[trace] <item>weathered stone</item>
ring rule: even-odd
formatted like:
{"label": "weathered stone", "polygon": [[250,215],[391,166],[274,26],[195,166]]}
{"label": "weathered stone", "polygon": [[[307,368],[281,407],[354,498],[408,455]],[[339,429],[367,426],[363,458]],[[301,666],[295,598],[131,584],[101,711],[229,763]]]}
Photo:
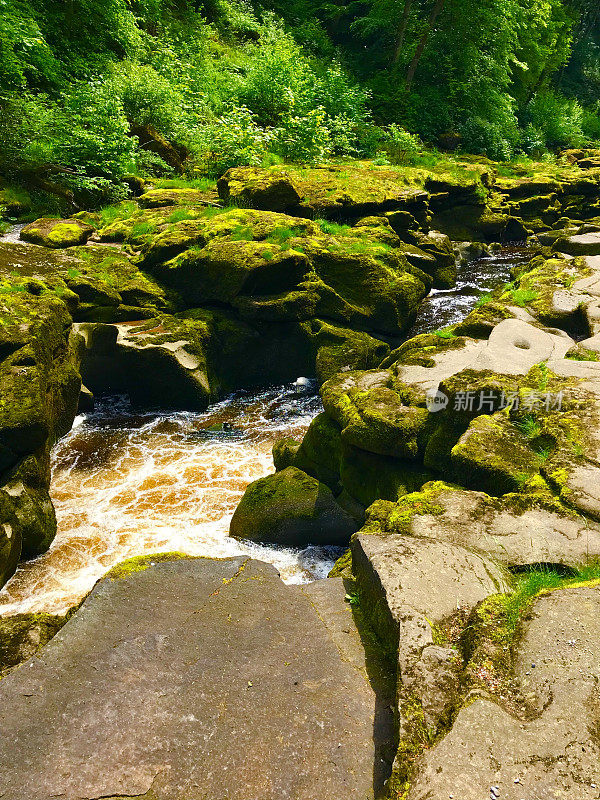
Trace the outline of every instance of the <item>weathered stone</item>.
{"label": "weathered stone", "polygon": [[597,233],[586,233],[578,235],[560,239],[556,241],[555,248],[558,252],[565,253],[575,256],[593,256],[600,255],[600,235]]}
{"label": "weathered stone", "polygon": [[328,487],[295,467],[291,466],[279,472],[256,481],[249,485],[233,516],[230,527],[230,535],[243,539],[251,539],[258,542],[270,542],[290,546],[305,546],[309,544],[346,544],[357,526],[354,520],[337,503]]}
{"label": "weathered stone", "polygon": [[[308,597],[301,588],[284,586],[271,566],[244,558],[222,560],[184,559],[152,564],[152,557],[131,562],[98,584],[83,605],[41,653],[0,681],[2,740],[0,744],[0,791],[7,800],[43,800],[59,794],[70,800],[148,795],[159,800],[198,800],[227,797],[231,800],[323,800],[366,800],[380,790],[386,767],[374,759],[383,757],[385,731],[374,716],[379,703],[362,666],[345,658],[333,641],[332,620],[339,609],[339,596],[327,595],[327,628],[317,611],[326,601]],[[351,615],[343,621],[347,630],[352,624]]]}
{"label": "weathered stone", "polygon": [[[400,657],[408,660],[410,651],[420,653],[424,644],[433,644],[431,625],[449,617],[459,608],[471,608],[488,596],[507,589],[503,570],[487,558],[446,542],[403,535],[360,534],[352,539],[353,570],[359,591],[368,605],[370,617],[377,631],[392,649],[400,648]],[[403,620],[409,609],[411,614],[410,618],[422,617],[427,623],[414,641],[404,635]]]}
{"label": "weathered stone", "polygon": [[62,248],[85,244],[94,231],[93,227],[75,219],[41,218],[21,229],[20,238],[25,241],[51,248]]}
{"label": "weathered stone", "polygon": [[508,495],[498,500],[481,492],[470,491],[438,482],[425,485],[420,492],[405,496],[379,514],[376,505],[369,512],[366,531],[408,534],[417,538],[423,537],[460,546],[490,557],[510,567],[547,563],[576,567],[600,556],[600,526],[561,507],[549,493],[545,496]]}
{"label": "weathered stone", "polygon": [[216,197],[204,191],[187,188],[182,189],[152,189],[141,195],[138,199],[139,205],[143,208],[159,208],[167,206],[186,205],[212,205]]}
{"label": "weathered stone", "polygon": [[452,795],[463,800],[479,800],[489,792],[490,786],[497,787],[495,797],[519,800],[524,797],[591,799],[596,797],[597,766],[600,750],[590,731],[595,729],[599,702],[597,688],[598,679],[599,589],[581,588],[558,591],[537,600],[518,651],[516,677],[522,691],[538,709],[539,716],[530,720],[515,718],[487,698],[475,697],[460,712],[450,732],[425,755],[424,765],[408,794],[410,800],[444,800]]}

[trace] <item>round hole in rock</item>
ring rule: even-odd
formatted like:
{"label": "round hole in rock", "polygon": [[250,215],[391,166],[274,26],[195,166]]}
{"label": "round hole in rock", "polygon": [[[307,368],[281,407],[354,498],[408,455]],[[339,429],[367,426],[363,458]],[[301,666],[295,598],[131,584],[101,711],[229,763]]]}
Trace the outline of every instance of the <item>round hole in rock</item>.
{"label": "round hole in rock", "polygon": [[515,347],[521,349],[527,350],[531,348],[531,344],[526,340],[524,339],[520,339],[516,341],[515,340],[514,345]]}

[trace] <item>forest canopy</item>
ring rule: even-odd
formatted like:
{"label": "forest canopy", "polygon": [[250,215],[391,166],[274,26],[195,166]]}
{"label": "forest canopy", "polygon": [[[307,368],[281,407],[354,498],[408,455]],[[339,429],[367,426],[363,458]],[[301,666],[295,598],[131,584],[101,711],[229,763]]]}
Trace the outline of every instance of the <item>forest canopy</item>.
{"label": "forest canopy", "polygon": [[600,140],[600,7],[596,0],[376,0],[345,3],[338,0],[292,0],[255,3],[229,0],[0,0],[0,174],[8,179],[75,192],[92,202],[125,196],[128,175],[172,175],[182,171],[213,179],[232,165],[272,163],[284,160],[313,163],[331,158],[366,157],[409,163],[424,143],[430,147],[476,153],[502,162],[527,154],[538,158],[563,148],[587,146]]}

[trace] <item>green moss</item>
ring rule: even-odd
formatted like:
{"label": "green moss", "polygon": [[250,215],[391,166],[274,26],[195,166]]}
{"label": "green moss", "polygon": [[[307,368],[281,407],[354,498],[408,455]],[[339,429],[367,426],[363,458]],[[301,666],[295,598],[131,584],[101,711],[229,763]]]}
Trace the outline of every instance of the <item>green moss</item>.
{"label": "green moss", "polygon": [[331,578],[337,577],[350,578],[352,575],[352,555],[351,550],[349,547],[340,558],[336,561],[334,566],[327,576]]}
{"label": "green moss", "polygon": [[432,481],[424,484],[420,490],[405,495],[396,502],[376,501],[367,510],[367,519],[363,530],[367,533],[384,532],[411,535],[411,523],[415,516],[432,515],[436,516],[444,513],[444,507],[440,501],[440,497],[444,492],[451,491],[455,487],[442,481]]}
{"label": "green moss", "polygon": [[117,564],[106,573],[105,578],[114,581],[126,578],[133,574],[144,571],[155,564],[191,558],[192,557],[180,552],[170,552],[148,555],[144,555],[133,557]]}

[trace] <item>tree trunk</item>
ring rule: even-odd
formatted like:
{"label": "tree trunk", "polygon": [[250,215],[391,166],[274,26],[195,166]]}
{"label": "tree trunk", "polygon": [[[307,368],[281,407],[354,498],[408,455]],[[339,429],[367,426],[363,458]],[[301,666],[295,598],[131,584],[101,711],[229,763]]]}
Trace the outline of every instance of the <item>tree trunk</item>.
{"label": "tree trunk", "polygon": [[400,27],[396,41],[392,61],[392,66],[396,66],[399,60],[408,24],[408,20],[413,0],[405,0],[405,3],[402,17]]}
{"label": "tree trunk", "polygon": [[446,0],[436,0],[436,1],[428,20],[427,27],[420,40],[408,70],[406,80],[407,88],[410,89],[415,73],[433,27],[438,16],[443,9]]}

